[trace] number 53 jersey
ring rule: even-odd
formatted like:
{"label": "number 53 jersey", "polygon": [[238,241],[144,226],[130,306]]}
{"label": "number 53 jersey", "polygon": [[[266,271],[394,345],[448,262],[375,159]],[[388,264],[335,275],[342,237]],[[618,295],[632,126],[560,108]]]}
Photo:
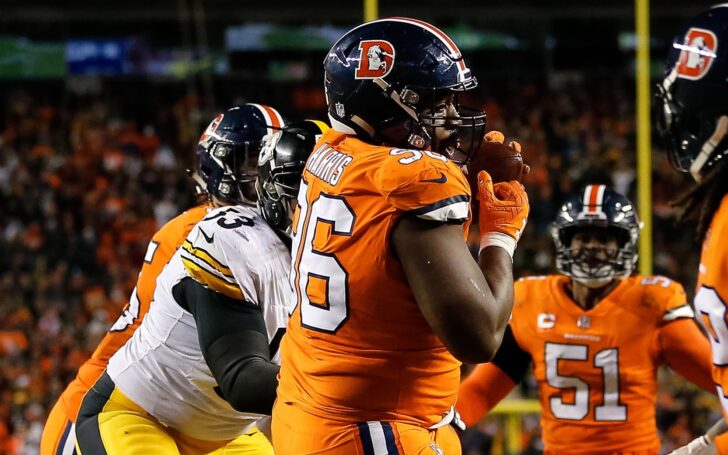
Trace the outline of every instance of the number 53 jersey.
{"label": "number 53 jersey", "polygon": [[110,360],[107,371],[117,387],[131,400],[162,423],[192,438],[203,440],[231,440],[247,432],[262,415],[238,412],[216,391],[218,385],[201,352],[195,318],[177,302],[174,296],[174,288],[181,280],[190,277],[216,292],[259,307],[264,318],[273,361],[279,362],[277,345],[288,322],[290,287],[288,281],[290,256],[288,248],[253,207],[232,206],[213,210],[194,227],[181,247],[159,275],[153,300],[148,313],[134,335]]}
{"label": "number 53 jersey", "polygon": [[310,414],[346,422],[396,420],[427,427],[440,420],[455,402],[459,380],[459,362],[447,351],[421,314],[403,271],[390,246],[390,236],[399,219],[406,215],[443,223],[463,223],[468,220],[470,193],[464,174],[455,164],[436,153],[371,145],[332,130],[321,138],[307,163],[294,224],[293,261],[291,277],[297,304],[281,347],[283,355],[277,400],[298,406]]}
{"label": "number 53 jersey", "polygon": [[666,278],[633,276],[623,280],[595,307],[587,311],[578,306],[564,291],[570,278],[563,276],[523,278],[516,283],[513,313],[510,324],[518,345],[531,356],[541,404],[541,420],[544,443],[551,453],[604,453],[629,446],[640,453],[657,453],[660,446],[655,429],[656,372],[663,361],[658,330],[665,324],[678,318],[692,318],[693,314],[681,285]]}

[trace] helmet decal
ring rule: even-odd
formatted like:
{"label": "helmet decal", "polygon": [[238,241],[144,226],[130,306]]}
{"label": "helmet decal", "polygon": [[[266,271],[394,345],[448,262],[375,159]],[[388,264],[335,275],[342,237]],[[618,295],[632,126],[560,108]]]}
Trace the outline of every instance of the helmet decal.
{"label": "helmet decal", "polygon": [[685,44],[674,43],[674,47],[681,50],[676,67],[677,77],[693,80],[701,79],[708,71],[717,54],[718,41],[716,36],[712,31],[696,27],[688,29],[684,41]]}
{"label": "helmet decal", "polygon": [[395,50],[393,46],[390,42],[383,40],[364,40],[359,43],[359,48],[361,52],[359,64],[355,72],[355,79],[371,79],[384,77],[391,72],[395,61]]}
{"label": "helmet decal", "polygon": [[284,121],[280,113],[276,110],[268,106],[254,103],[248,103],[249,105],[254,107],[258,109],[261,113],[265,121],[266,125],[268,125],[267,132],[268,134],[272,134],[275,130],[280,128],[284,126]]}
{"label": "helmet decal", "polygon": [[584,189],[583,202],[583,211],[578,215],[578,219],[587,218],[606,218],[602,208],[605,190],[606,190],[606,185],[589,185]]}
{"label": "helmet decal", "polygon": [[458,60],[458,69],[462,72],[469,71],[467,69],[461,53],[454,41],[440,29],[426,22],[411,18],[397,17],[389,19],[393,21],[407,23],[416,25],[428,31],[440,39],[451,54],[451,56],[454,60]]}
{"label": "helmet decal", "polygon": [[207,140],[211,136],[214,134],[217,129],[224,118],[224,114],[220,113],[216,118],[211,121],[211,122],[202,134],[198,142],[203,142]]}

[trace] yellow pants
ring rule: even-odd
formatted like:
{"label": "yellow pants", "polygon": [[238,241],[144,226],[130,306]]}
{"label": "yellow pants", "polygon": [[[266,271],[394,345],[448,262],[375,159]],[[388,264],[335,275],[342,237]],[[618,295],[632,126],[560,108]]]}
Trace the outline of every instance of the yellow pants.
{"label": "yellow pants", "polygon": [[[98,415],[89,414],[89,407],[84,407],[90,394],[96,393],[93,387],[84,399],[77,423],[77,452],[82,455],[179,455],[274,455],[273,449],[267,438],[256,428],[231,441],[204,441],[191,438],[163,425],[123,394],[118,388],[114,387]],[[105,374],[98,382],[106,380],[114,384]]]}

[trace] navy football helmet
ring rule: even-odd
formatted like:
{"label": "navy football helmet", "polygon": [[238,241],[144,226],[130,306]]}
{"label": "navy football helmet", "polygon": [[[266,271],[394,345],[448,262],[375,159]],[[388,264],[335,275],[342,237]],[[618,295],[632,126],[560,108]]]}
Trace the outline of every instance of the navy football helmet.
{"label": "navy football helmet", "polygon": [[196,170],[192,175],[198,185],[211,198],[225,204],[255,204],[256,198],[254,183],[257,176],[257,168],[258,156],[265,137],[272,135],[285,125],[283,118],[277,110],[264,105],[250,103],[232,108],[216,116],[203,133],[198,144],[196,153],[197,157]]}
{"label": "navy football helmet", "polygon": [[485,113],[459,107],[458,94],[476,87],[477,81],[465,63],[458,47],[444,32],[425,22],[407,18],[390,18],[366,23],[349,31],[334,44],[324,61],[326,95],[332,128],[343,133],[356,135],[366,142],[408,148],[424,149],[428,147],[460,163],[469,161],[482,140],[485,130]]}
{"label": "navy football helmet", "polygon": [[[628,199],[604,185],[587,185],[576,195],[566,201],[562,206],[552,227],[552,235],[556,250],[556,266],[559,272],[590,287],[600,287],[615,279],[627,278],[632,272],[638,259],[637,245],[641,224],[633,205]],[[615,251],[601,251],[591,248],[572,248],[572,239],[579,230],[603,228],[605,236],[615,236],[618,246]]]}
{"label": "navy football helmet", "polygon": [[291,123],[274,134],[267,137],[259,155],[258,168],[258,177],[256,181],[257,201],[259,209],[264,219],[272,226],[282,231],[288,231],[292,221],[295,204],[305,164],[320,136],[330,128],[325,123],[313,120],[306,120]]}
{"label": "navy football helmet", "polygon": [[690,172],[696,180],[700,181],[705,172],[728,152],[728,71],[728,4],[715,6],[693,18],[674,40],[666,62],[664,80],[657,87],[654,117],[657,131],[667,149],[673,166],[683,172]]}

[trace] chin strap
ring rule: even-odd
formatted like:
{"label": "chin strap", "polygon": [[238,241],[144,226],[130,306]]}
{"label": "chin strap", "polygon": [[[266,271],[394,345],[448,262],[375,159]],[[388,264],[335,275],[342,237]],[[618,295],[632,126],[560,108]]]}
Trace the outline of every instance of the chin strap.
{"label": "chin strap", "polygon": [[710,138],[703,144],[700,152],[693,161],[690,167],[690,172],[694,179],[699,183],[702,179],[702,170],[709,161],[715,149],[728,132],[728,116],[723,115],[719,118],[714,131]]}

